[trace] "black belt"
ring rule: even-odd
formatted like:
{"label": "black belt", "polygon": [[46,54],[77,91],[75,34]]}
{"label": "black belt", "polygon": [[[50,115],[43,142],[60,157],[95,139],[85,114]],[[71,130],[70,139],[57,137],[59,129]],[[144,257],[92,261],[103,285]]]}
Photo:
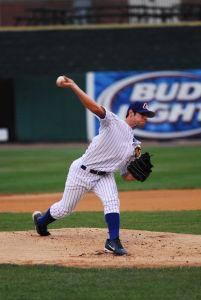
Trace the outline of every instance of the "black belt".
{"label": "black belt", "polygon": [[[91,169],[88,171],[93,174],[99,175],[103,176],[101,175],[106,175],[106,172],[104,171],[99,171]],[[85,170],[88,168],[84,165],[81,165],[81,167],[84,171]]]}

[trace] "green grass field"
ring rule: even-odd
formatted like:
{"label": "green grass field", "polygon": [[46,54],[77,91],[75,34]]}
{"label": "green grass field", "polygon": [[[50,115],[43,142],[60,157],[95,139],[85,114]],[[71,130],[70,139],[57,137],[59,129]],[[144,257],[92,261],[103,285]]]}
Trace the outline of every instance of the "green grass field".
{"label": "green grass field", "polygon": [[[198,211],[166,211],[144,212],[121,212],[121,228],[129,229],[144,230],[152,231],[173,232],[178,233],[201,234],[201,211],[197,210]],[[106,228],[103,212],[76,212],[66,218],[61,219],[54,223],[50,224],[49,228],[73,228],[77,227]],[[0,213],[0,231],[14,231],[33,230],[34,228],[31,216],[31,213]]]}
{"label": "green grass field", "polygon": [[[201,299],[201,267],[189,267],[158,269],[90,269],[68,268],[52,266],[24,266],[0,265],[0,300],[21,299],[40,300],[53,299],[133,299],[139,300],[172,299],[177,300],[184,299],[188,300]],[[65,180],[70,163],[84,152],[84,148],[69,149],[64,147],[44,149],[36,148],[5,148],[0,149],[0,194],[40,192],[63,192]],[[116,178],[119,190],[148,189],[201,188],[201,155],[200,146],[188,146],[146,147],[143,152],[150,151],[153,155],[154,172],[145,183],[124,183],[116,173]],[[173,212],[121,212],[121,228],[156,231],[201,234],[201,211],[177,211]],[[105,227],[104,217],[102,212],[77,212],[69,217],[52,224],[50,228],[75,227]],[[30,213],[0,213],[0,231],[29,230],[34,229]]]}
{"label": "green grass field", "polygon": [[[0,149],[0,193],[19,193],[42,192],[63,192],[68,169],[73,160],[84,154],[84,148],[45,148],[41,149],[19,148],[4,148]],[[201,149],[200,145],[194,146],[185,146],[151,147],[144,147],[143,152],[148,151],[153,155],[152,158],[154,166],[153,172],[145,183],[135,182],[124,182],[117,172],[116,179],[119,190],[124,190],[165,189],[194,188],[201,188]]]}
{"label": "green grass field", "polygon": [[0,265],[0,300],[28,300],[36,300],[40,299],[47,300],[53,299],[66,300],[70,299],[74,300],[78,299],[87,300],[106,300],[110,299],[115,300],[154,300],[159,299],[168,300],[177,299],[188,300],[201,299],[201,284],[200,286],[201,275],[200,268],[181,268],[159,269],[85,269],[43,266],[24,266]]}

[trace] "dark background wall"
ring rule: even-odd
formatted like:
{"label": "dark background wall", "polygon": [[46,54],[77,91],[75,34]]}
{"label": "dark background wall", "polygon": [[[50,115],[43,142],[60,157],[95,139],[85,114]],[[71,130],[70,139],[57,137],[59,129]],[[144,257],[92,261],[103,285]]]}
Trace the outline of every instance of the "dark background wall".
{"label": "dark background wall", "polygon": [[[13,104],[14,117],[12,119],[15,125],[10,135],[10,140],[23,141],[55,141],[86,140],[85,110],[71,91],[58,90],[55,85],[55,80],[58,75],[66,74],[72,76],[84,90],[85,88],[85,72],[92,71],[140,70],[197,69],[201,68],[201,26],[190,26],[144,27],[138,28],[129,26],[125,28],[85,29],[73,29],[65,28],[54,30],[33,29],[17,31],[0,31],[0,83],[7,81],[7,91],[4,89],[0,96],[1,103],[6,101]],[[11,111],[7,110],[4,114],[12,115]],[[8,94],[11,88],[13,93]]]}
{"label": "dark background wall", "polygon": [[[73,92],[57,88],[55,82],[56,81],[55,76],[40,76],[34,77],[26,76],[28,77],[18,78],[15,81],[16,124],[17,140],[20,141],[32,142],[39,141],[51,141],[55,142],[72,141],[86,141],[86,133],[85,110]],[[82,89],[85,89],[85,75],[72,74],[74,79]]]}
{"label": "dark background wall", "polygon": [[15,140],[16,138],[16,130],[15,126],[16,122],[15,117],[15,110],[14,91],[14,83],[12,79],[4,79],[0,80],[0,128],[8,129],[10,141],[11,140]]}
{"label": "dark background wall", "polygon": [[200,55],[201,43],[201,26],[170,26],[168,27],[139,28],[113,29],[59,30],[47,30],[0,32],[0,78],[9,78],[30,75],[53,75],[58,73],[71,72],[85,72],[95,70],[141,70],[191,68],[199,68],[201,65]]}

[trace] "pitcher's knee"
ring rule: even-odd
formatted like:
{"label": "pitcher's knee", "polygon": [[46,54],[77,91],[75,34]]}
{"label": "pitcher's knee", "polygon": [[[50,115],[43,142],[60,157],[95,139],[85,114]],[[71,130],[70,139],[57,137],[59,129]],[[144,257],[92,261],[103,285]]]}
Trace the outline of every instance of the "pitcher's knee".
{"label": "pitcher's knee", "polygon": [[68,208],[63,207],[61,204],[58,203],[60,202],[53,204],[50,209],[50,213],[53,218],[58,219],[62,218],[71,214],[73,211],[68,209]]}
{"label": "pitcher's knee", "polygon": [[116,200],[111,200],[106,202],[104,205],[104,214],[113,213],[119,213],[120,211],[120,207],[119,200],[114,199]]}

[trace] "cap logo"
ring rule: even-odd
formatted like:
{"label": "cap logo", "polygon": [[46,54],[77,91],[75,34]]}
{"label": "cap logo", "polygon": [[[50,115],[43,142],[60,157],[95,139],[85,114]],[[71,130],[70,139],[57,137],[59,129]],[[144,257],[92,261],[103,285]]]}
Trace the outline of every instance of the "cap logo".
{"label": "cap logo", "polygon": [[147,103],[144,103],[143,105],[143,109],[144,109],[148,110],[148,106]]}

